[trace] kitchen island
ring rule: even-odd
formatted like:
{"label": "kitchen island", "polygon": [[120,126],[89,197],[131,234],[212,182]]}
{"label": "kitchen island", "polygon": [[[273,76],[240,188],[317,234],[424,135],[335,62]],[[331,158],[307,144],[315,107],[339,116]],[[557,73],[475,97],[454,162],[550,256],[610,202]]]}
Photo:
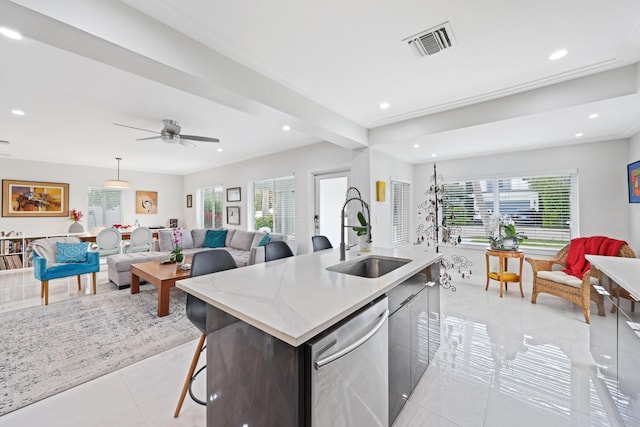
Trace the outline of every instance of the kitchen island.
{"label": "kitchen island", "polygon": [[[308,352],[304,351],[304,344],[380,298],[396,286],[423,271],[428,281],[437,281],[440,254],[425,251],[425,246],[413,246],[391,249],[374,248],[371,252],[361,253],[355,249],[347,252],[347,261],[339,262],[339,249],[332,249],[193,278],[176,282],[178,287],[208,303],[207,320],[207,362],[208,404],[207,415],[208,425],[310,426],[309,411],[310,401],[305,397],[308,384]],[[377,278],[368,278],[327,270],[328,267],[352,263],[369,256],[401,258],[405,264]]]}

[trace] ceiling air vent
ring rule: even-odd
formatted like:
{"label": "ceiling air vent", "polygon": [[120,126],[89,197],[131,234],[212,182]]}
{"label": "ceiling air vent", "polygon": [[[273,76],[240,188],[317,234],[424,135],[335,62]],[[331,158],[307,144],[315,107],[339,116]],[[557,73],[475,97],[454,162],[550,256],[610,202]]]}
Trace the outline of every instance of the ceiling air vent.
{"label": "ceiling air vent", "polygon": [[456,45],[455,38],[449,22],[446,22],[442,24],[405,39],[401,41],[407,42],[416,57],[419,58],[432,55],[451,48]]}

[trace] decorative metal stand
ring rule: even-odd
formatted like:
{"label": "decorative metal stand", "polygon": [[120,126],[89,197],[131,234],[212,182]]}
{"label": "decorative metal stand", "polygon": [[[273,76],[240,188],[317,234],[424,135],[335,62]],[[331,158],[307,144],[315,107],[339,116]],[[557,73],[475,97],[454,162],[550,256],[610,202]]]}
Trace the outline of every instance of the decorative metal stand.
{"label": "decorative metal stand", "polygon": [[[418,217],[424,216],[424,223],[420,223],[416,231],[416,244],[421,244],[425,242],[427,246],[434,245],[436,253],[440,253],[440,244],[455,246],[461,242],[461,228],[447,223],[447,219],[441,212],[449,205],[444,184],[444,177],[438,173],[434,162],[433,173],[430,179],[431,184],[425,193],[427,199],[418,205]],[[451,284],[451,277],[448,271],[456,268],[463,278],[468,278],[472,270],[464,271],[474,264],[463,256],[453,255],[451,260],[443,258],[441,260],[440,285],[444,288],[456,291],[455,286]]]}

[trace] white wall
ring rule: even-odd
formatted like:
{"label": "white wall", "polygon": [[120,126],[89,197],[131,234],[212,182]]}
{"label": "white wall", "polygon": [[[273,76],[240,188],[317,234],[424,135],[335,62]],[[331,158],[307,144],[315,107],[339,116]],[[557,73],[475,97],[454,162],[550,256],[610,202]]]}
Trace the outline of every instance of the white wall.
{"label": "white wall", "polygon": [[[627,195],[626,170],[629,156],[629,140],[615,140],[602,142],[495,155],[465,159],[437,162],[437,171],[447,180],[478,178],[499,175],[521,175],[563,171],[573,169],[578,171],[578,179],[579,215],[580,219],[579,236],[603,235],[628,241],[637,252],[633,244],[630,225],[630,216]],[[443,253],[464,255],[474,263],[472,281],[485,284],[485,268],[484,248],[473,249],[456,247],[443,249]],[[430,183],[429,179],[433,171],[433,163],[415,165],[413,193],[415,206],[425,199],[424,193]],[[525,280],[530,282],[530,267],[525,263]],[[417,224],[418,217],[414,216],[414,231]]]}
{"label": "white wall", "polygon": [[[224,187],[223,206],[223,223],[225,227],[248,230],[249,219],[248,198],[251,183],[255,181],[294,175],[296,196],[296,237],[298,253],[309,252],[311,238],[313,231],[314,189],[313,174],[347,169],[351,167],[352,151],[326,142],[322,142],[301,148],[286,151],[217,168],[186,175],[184,179],[185,194],[196,194],[197,189],[220,185]],[[241,223],[239,227],[226,225],[226,205],[240,206],[241,214]],[[226,190],[230,187],[242,187],[241,203],[226,203]],[[186,228],[196,227],[196,210],[194,202],[194,208],[185,210]]]}
{"label": "white wall", "polygon": [[[391,157],[382,153],[372,150],[371,153],[371,166],[369,186],[372,214],[372,232],[374,245],[382,247],[390,247],[391,230],[390,178],[410,183],[412,189],[413,187],[420,184],[413,182],[414,169],[413,165]],[[386,195],[384,203],[376,201],[376,181],[382,181],[386,183]],[[409,238],[411,244],[412,242],[414,225],[412,212],[410,212],[409,229]],[[414,206],[414,200],[410,194],[410,202],[409,206]]]}
{"label": "white wall", "polygon": [[[162,225],[166,226],[169,218],[181,218],[185,203],[182,191],[182,176],[144,173],[120,169],[120,178],[132,182],[132,189],[124,190],[124,224],[134,224],[136,219],[144,226]],[[0,158],[0,169],[2,173],[2,179],[69,183],[69,209],[77,209],[86,214],[86,192],[88,187],[102,187],[104,179],[115,179],[116,168],[109,169]],[[29,217],[1,217],[0,222],[0,231],[21,231],[25,235],[58,234],[67,232],[71,223],[68,217],[33,218]],[[158,191],[158,214],[135,214],[135,190]]]}
{"label": "white wall", "polygon": [[[640,203],[629,203],[628,211],[629,213],[629,224],[630,226],[628,242],[637,255],[635,256],[640,256]],[[628,164],[633,163],[640,160],[640,132],[630,139],[629,149]]]}

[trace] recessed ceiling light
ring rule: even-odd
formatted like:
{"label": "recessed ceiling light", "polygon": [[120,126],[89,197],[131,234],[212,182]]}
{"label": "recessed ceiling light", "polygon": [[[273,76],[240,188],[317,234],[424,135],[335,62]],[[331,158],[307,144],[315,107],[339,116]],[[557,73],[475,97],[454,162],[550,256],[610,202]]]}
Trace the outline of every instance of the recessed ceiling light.
{"label": "recessed ceiling light", "polygon": [[599,114],[597,113],[593,113],[589,115],[588,118],[590,119],[594,119],[599,117]]}
{"label": "recessed ceiling light", "polygon": [[12,114],[19,116],[24,116],[25,114],[25,112],[21,110],[17,109],[13,109],[15,110],[11,110]]}
{"label": "recessed ceiling light", "polygon": [[16,40],[20,40],[22,39],[22,35],[18,32],[4,27],[0,27],[0,34],[1,34],[8,38]]}
{"label": "recessed ceiling light", "polygon": [[222,148],[218,148],[217,151],[218,152],[223,152],[223,149]]}
{"label": "recessed ceiling light", "polygon": [[281,128],[285,131],[288,131],[292,128],[288,125],[285,125]]}
{"label": "recessed ceiling light", "polygon": [[418,144],[414,144],[413,146],[414,148],[418,148],[421,146]]}
{"label": "recessed ceiling light", "polygon": [[433,158],[437,157],[436,156],[436,154],[434,153],[430,156]]}
{"label": "recessed ceiling light", "polygon": [[563,49],[556,51],[551,54],[548,59],[551,60],[556,60],[562,58],[567,55],[568,51],[564,49]]}
{"label": "recessed ceiling light", "polygon": [[388,109],[390,106],[391,105],[387,102],[382,102],[381,104],[380,102],[379,108],[385,110],[383,109]]}
{"label": "recessed ceiling light", "polygon": [[576,133],[575,136],[577,138],[581,138],[583,135],[583,133]]}

